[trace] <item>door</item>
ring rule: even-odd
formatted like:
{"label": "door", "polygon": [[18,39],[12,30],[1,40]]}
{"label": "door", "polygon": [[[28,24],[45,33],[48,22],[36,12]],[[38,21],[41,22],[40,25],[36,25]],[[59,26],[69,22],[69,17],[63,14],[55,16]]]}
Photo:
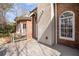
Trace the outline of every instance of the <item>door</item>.
{"label": "door", "polygon": [[21,24],[20,28],[21,32],[20,30],[22,36],[26,35],[26,24],[22,23],[19,24]]}
{"label": "door", "polygon": [[23,24],[23,35],[26,35],[26,24],[27,23]]}

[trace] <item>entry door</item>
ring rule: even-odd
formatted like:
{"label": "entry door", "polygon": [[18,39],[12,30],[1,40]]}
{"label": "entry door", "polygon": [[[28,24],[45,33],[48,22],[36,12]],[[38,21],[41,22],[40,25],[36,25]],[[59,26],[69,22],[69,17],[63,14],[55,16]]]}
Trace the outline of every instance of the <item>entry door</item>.
{"label": "entry door", "polygon": [[26,24],[23,24],[23,35],[26,35]]}
{"label": "entry door", "polygon": [[21,23],[21,35],[26,35],[26,24]]}

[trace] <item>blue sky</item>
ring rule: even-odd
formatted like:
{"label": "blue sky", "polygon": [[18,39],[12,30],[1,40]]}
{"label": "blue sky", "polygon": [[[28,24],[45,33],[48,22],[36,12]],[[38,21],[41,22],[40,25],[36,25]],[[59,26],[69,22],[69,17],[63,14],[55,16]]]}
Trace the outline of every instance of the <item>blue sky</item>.
{"label": "blue sky", "polygon": [[9,11],[8,10],[5,16],[7,20],[8,21],[13,22],[16,16],[16,10],[17,12],[17,16],[20,16],[24,10],[25,12],[26,10],[31,11],[36,7],[37,7],[37,4],[33,3],[17,3],[16,5],[15,3]]}

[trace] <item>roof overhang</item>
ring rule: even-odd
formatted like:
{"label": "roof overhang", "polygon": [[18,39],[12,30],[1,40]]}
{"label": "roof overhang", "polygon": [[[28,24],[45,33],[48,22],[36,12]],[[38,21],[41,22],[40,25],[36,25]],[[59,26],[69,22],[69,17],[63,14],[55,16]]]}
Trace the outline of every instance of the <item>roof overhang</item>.
{"label": "roof overhang", "polygon": [[16,17],[15,21],[17,22],[18,21],[30,21],[31,19],[31,17]]}

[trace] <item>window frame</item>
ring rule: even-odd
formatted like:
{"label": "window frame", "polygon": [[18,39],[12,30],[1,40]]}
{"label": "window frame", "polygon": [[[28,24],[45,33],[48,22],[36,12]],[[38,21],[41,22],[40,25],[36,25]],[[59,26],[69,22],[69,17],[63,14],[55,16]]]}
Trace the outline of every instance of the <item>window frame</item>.
{"label": "window frame", "polygon": [[26,29],[26,23],[23,24],[23,29]]}
{"label": "window frame", "polygon": [[[71,11],[66,11],[62,13],[59,17],[59,39],[63,39],[68,40],[75,41],[75,13]],[[61,36],[61,31],[62,33],[61,28],[61,23],[62,25],[61,20],[61,19],[65,19],[69,18],[72,17],[72,38],[66,37]],[[62,18],[60,17],[65,13],[67,13],[68,12],[72,14],[74,15],[72,16],[70,16]]]}

